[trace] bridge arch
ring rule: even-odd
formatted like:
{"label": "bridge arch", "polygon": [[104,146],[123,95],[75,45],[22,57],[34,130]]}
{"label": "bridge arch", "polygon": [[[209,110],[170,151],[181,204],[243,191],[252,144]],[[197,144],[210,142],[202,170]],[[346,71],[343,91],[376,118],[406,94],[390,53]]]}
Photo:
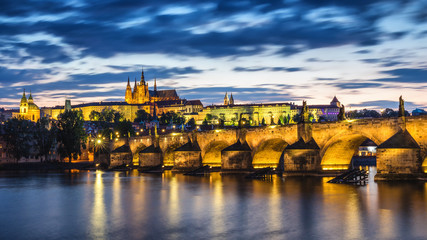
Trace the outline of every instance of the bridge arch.
{"label": "bridge arch", "polygon": [[281,157],[284,150],[288,144],[286,141],[280,138],[272,138],[274,139],[269,139],[262,142],[259,145],[254,151],[252,164],[254,168],[271,167],[276,168],[278,165]]}
{"label": "bridge arch", "polygon": [[142,143],[140,144],[136,147],[133,155],[133,159],[132,161],[134,165],[139,165],[139,160],[140,162],[139,156],[139,152],[147,147],[145,144]]}
{"label": "bridge arch", "polygon": [[346,169],[350,166],[351,160],[353,156],[358,150],[360,145],[368,138],[374,142],[378,145],[382,144],[376,137],[371,134],[362,132],[343,132],[338,134],[331,138],[321,150],[320,154],[321,156],[321,166],[323,170],[341,170]]}
{"label": "bridge arch", "polygon": [[225,141],[213,141],[206,146],[204,150],[204,154],[202,157],[202,161],[203,165],[209,165],[215,167],[221,167],[221,150],[222,150],[230,145],[232,145]]}
{"label": "bridge arch", "polygon": [[174,142],[166,146],[166,148],[163,152],[163,165],[166,166],[174,166],[174,155],[173,157],[174,150],[178,148],[184,144],[180,142]]}

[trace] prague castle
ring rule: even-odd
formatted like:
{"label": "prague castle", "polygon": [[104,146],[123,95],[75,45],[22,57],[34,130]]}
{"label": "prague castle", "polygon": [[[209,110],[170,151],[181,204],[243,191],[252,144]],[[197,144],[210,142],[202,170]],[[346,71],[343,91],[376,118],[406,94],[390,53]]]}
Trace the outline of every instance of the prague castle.
{"label": "prague castle", "polygon": [[[128,79],[125,95],[125,102],[96,102],[74,105],[69,108],[82,111],[85,120],[90,120],[89,116],[92,111],[100,112],[104,109],[111,109],[122,113],[125,119],[132,121],[136,118],[136,112],[139,110],[143,110],[152,115],[156,114],[159,115],[165,112],[173,111],[179,113],[196,113],[202,110],[203,106],[200,100],[191,100],[181,99],[175,90],[157,90],[156,80],[154,80],[154,86],[153,90],[149,90],[148,83],[145,81],[144,70],[141,74],[141,79],[138,84],[136,80],[132,91],[129,78]],[[55,107],[50,107],[42,108],[41,111],[42,116],[49,117],[53,119],[57,119],[58,115],[64,111],[64,106],[57,106]]]}
{"label": "prague castle", "polygon": [[[123,115],[125,119],[132,121],[136,118],[136,111],[143,110],[152,115],[160,115],[167,112],[172,111],[183,115],[187,121],[193,117],[197,124],[203,124],[205,121],[211,124],[218,124],[221,122],[225,125],[236,125],[240,123],[255,126],[262,124],[282,124],[295,123],[295,116],[300,114],[302,106],[287,102],[277,103],[247,104],[235,104],[233,94],[225,94],[223,105],[214,105],[203,107],[201,100],[191,100],[181,99],[175,90],[157,90],[156,78],[154,82],[153,90],[150,90],[148,84],[145,80],[144,71],[142,71],[139,83],[135,80],[133,90],[128,77],[125,93],[125,101],[117,102],[96,102],[72,105],[68,99],[66,106],[46,107],[40,109],[35,105],[31,92],[28,100],[24,92],[21,100],[19,113],[13,113],[14,117],[22,117],[36,122],[41,116],[56,119],[60,113],[64,112],[65,108],[82,111],[85,121],[90,120],[90,115],[92,111],[100,112],[105,109],[109,109],[117,111]],[[310,116],[310,121],[336,121],[340,110],[341,104],[335,96],[329,105],[308,105],[308,112]]]}

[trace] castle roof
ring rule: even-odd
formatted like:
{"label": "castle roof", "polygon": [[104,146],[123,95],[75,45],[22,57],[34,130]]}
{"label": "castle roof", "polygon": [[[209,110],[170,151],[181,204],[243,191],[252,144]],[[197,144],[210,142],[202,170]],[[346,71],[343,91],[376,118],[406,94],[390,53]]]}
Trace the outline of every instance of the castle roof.
{"label": "castle roof", "polygon": [[332,101],[333,102],[339,102],[339,101],[335,95]]}
{"label": "castle roof", "polygon": [[149,91],[149,95],[152,97],[169,98],[179,98],[177,93],[175,89],[173,90],[161,90],[153,91],[151,90]]}
{"label": "castle roof", "polygon": [[403,131],[400,131],[378,146],[378,148],[420,148],[420,147],[413,137],[410,134],[407,130]]}
{"label": "castle roof", "polygon": [[202,105],[203,106],[202,102],[199,100],[187,100],[185,103],[185,105]]}

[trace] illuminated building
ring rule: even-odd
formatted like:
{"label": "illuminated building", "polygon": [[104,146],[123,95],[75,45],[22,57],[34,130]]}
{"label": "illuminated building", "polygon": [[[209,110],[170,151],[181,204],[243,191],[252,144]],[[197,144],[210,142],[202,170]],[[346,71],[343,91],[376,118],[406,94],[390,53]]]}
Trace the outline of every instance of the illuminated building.
{"label": "illuminated building", "polygon": [[[156,79],[154,83],[154,90],[149,90],[148,84],[145,80],[144,72],[142,70],[140,83],[135,82],[133,90],[131,89],[129,78],[128,79],[125,95],[125,101],[121,102],[97,102],[87,103],[70,106],[71,109],[82,111],[84,119],[86,121],[90,120],[89,116],[92,111],[100,112],[105,109],[110,109],[122,113],[125,119],[132,121],[136,118],[136,112],[139,110],[143,110],[152,115],[159,115],[166,112],[172,111],[178,113],[196,113],[201,110],[203,106],[200,100],[191,100],[181,99],[175,90],[157,90]],[[42,112],[43,116],[51,117],[51,118],[56,119],[60,113],[64,112],[64,106],[52,107],[42,108]]]}
{"label": "illuminated building", "polygon": [[24,89],[23,95],[21,99],[19,112],[20,113],[16,112],[13,113],[13,117],[18,117],[33,121],[33,122],[37,122],[40,118],[40,110],[39,108],[34,102],[31,92],[29,98],[27,99],[25,94],[25,90]]}
{"label": "illuminated building", "polygon": [[[193,116],[198,124],[202,124],[204,120],[210,121],[211,124],[217,124],[221,121],[223,121],[225,125],[238,125],[240,121],[245,125],[257,126],[263,123],[267,125],[282,123],[282,124],[295,123],[294,116],[300,114],[302,107],[289,102],[275,103],[249,104],[235,104],[232,93],[229,98],[226,92],[223,105],[212,105],[204,107],[202,112],[199,112],[196,117]],[[312,122],[323,121],[336,121],[341,104],[335,96],[329,105],[308,105],[309,113]]]}

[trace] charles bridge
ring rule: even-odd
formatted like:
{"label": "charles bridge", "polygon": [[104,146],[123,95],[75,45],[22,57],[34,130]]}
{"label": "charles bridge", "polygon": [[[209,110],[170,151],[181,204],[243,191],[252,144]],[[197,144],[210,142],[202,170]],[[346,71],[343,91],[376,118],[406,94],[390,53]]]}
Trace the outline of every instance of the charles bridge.
{"label": "charles bridge", "polygon": [[352,157],[358,150],[359,145],[368,138],[377,144],[377,179],[391,175],[407,176],[419,175],[424,172],[423,164],[427,159],[427,116],[348,120],[335,122],[313,123],[305,123],[281,126],[275,125],[262,127],[231,129],[220,129],[208,131],[183,133],[174,133],[163,135],[134,137],[117,141],[110,148],[116,149],[128,142],[133,160],[139,162],[140,166],[147,166],[161,164],[179,169],[190,169],[205,165],[221,167],[223,171],[230,170],[241,170],[253,168],[268,167],[281,168],[286,172],[293,173],[322,172],[330,170],[343,170],[349,167]]}

